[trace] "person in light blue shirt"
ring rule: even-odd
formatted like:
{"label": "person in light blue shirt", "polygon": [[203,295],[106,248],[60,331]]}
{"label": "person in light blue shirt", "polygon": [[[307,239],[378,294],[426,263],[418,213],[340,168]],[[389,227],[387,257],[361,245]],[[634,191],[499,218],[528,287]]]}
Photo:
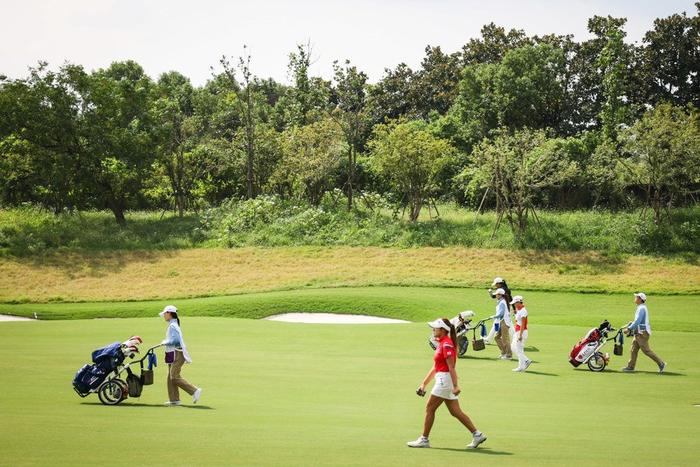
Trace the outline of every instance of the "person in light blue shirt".
{"label": "person in light blue shirt", "polygon": [[634,340],[631,349],[630,359],[626,367],[621,370],[625,372],[632,372],[635,370],[636,362],[639,350],[641,349],[643,353],[655,362],[659,369],[659,373],[663,373],[666,367],[666,362],[662,361],[651,349],[649,345],[649,341],[652,330],[651,329],[649,313],[646,303],[647,297],[643,292],[634,294],[637,307],[634,320],[624,327],[629,333],[634,335]]}
{"label": "person in light blue shirt", "polygon": [[510,314],[509,306],[506,300],[506,293],[504,289],[500,288],[495,291],[495,296],[497,301],[496,310],[496,314],[491,317],[494,321],[497,331],[496,330],[495,340],[501,352],[500,359],[511,360],[512,358],[512,351],[510,343],[510,335],[509,330],[512,326]]}
{"label": "person in light blue shirt", "polygon": [[193,397],[193,403],[195,403],[201,398],[202,389],[198,388],[191,384],[181,376],[181,368],[186,363],[191,363],[192,361],[184,341],[180,325],[180,321],[177,308],[172,305],[168,305],[159,314],[168,324],[166,332],[166,337],[162,342],[166,349],[165,362],[168,366],[167,389],[168,387],[169,400],[165,405],[172,406],[177,406],[181,405],[179,393],[179,389],[182,389]]}

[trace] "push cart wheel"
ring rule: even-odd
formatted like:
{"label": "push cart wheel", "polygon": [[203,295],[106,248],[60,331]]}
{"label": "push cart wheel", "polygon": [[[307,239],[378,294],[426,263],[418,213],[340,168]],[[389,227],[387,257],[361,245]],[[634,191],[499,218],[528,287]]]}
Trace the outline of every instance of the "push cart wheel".
{"label": "push cart wheel", "polygon": [[126,383],[119,379],[115,378],[104,382],[100,386],[97,391],[100,401],[105,405],[116,405],[126,398],[127,394],[127,388]]}
{"label": "push cart wheel", "polygon": [[601,372],[606,368],[607,362],[603,354],[597,352],[588,360],[587,364],[590,370],[596,372]]}
{"label": "push cart wheel", "polygon": [[465,336],[461,336],[457,338],[458,344],[458,356],[461,357],[467,352],[469,345],[469,341],[467,337]]}

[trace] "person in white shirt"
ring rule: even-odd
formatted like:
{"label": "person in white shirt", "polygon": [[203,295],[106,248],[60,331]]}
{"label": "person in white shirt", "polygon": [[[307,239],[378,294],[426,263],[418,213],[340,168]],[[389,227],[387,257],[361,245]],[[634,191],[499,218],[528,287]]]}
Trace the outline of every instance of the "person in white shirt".
{"label": "person in white shirt", "polygon": [[509,306],[506,299],[506,293],[504,289],[500,288],[495,291],[497,303],[496,308],[496,314],[490,317],[494,319],[494,324],[497,329],[495,337],[495,340],[501,352],[500,359],[511,360],[512,358],[512,352],[510,344],[510,333],[509,331],[512,326],[512,322],[510,316]]}
{"label": "person in white shirt", "polygon": [[523,297],[518,295],[514,297],[510,304],[515,306],[516,310],[515,319],[515,331],[511,345],[513,352],[517,355],[519,364],[517,368],[513,369],[514,372],[523,372],[529,367],[532,361],[528,359],[524,352],[525,343],[528,337],[528,312],[523,303]]}
{"label": "person in white shirt", "polygon": [[642,292],[634,294],[637,307],[634,320],[622,329],[628,329],[628,332],[634,334],[634,340],[631,348],[630,359],[626,367],[621,370],[625,372],[634,372],[639,349],[641,349],[643,353],[655,362],[659,369],[659,373],[663,373],[666,367],[666,362],[662,361],[651,349],[649,345],[649,341],[651,333],[649,314],[646,304],[647,296]]}

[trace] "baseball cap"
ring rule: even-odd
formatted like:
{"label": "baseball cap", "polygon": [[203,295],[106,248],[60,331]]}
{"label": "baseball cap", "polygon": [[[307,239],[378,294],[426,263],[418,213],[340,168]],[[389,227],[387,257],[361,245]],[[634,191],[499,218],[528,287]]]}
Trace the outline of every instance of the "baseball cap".
{"label": "baseball cap", "polygon": [[523,302],[523,297],[519,295],[515,295],[510,303],[510,304],[521,303]]}
{"label": "baseball cap", "polygon": [[171,305],[167,305],[159,314],[159,316],[163,317],[165,313],[177,313],[177,309],[175,306]]}
{"label": "baseball cap", "polygon": [[439,328],[441,328],[447,331],[450,331],[450,327],[442,319],[438,319],[436,320],[428,323],[429,326],[434,329]]}
{"label": "baseball cap", "polygon": [[494,294],[499,295],[504,295],[506,294],[504,289],[500,288],[499,288],[495,290]]}
{"label": "baseball cap", "polygon": [[498,283],[502,283],[505,281],[500,277],[496,277],[493,282],[492,286],[494,286],[498,284]]}
{"label": "baseball cap", "polygon": [[635,296],[640,298],[642,301],[646,302],[647,298],[645,293],[641,292],[633,294],[635,295]]}

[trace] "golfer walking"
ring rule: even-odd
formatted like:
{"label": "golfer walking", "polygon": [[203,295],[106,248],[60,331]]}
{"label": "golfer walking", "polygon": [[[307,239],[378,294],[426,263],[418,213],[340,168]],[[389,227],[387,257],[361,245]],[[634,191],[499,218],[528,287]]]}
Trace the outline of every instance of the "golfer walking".
{"label": "golfer walking", "polygon": [[490,317],[494,319],[494,325],[496,328],[495,340],[501,352],[500,359],[511,360],[512,358],[512,354],[510,338],[510,329],[512,325],[509,308],[506,298],[506,293],[504,289],[500,288],[495,291],[495,296],[497,301],[496,310],[496,314]]}
{"label": "golfer walking", "polygon": [[511,371],[517,372],[523,372],[529,367],[532,362],[531,360],[527,358],[524,352],[524,347],[528,337],[528,313],[523,302],[523,297],[518,295],[514,297],[510,303],[515,306],[516,310],[515,321],[515,331],[511,345],[513,351],[517,355],[519,364],[520,365]]}
{"label": "golfer walking", "polygon": [[165,345],[165,361],[168,365],[167,387],[170,400],[164,404],[170,406],[177,406],[181,405],[179,393],[179,389],[182,389],[193,397],[193,403],[197,403],[201,396],[202,389],[196,387],[181,377],[181,369],[185,362],[191,363],[192,361],[184,342],[180,325],[180,321],[176,307],[172,305],[168,305],[159,314],[168,324],[166,333],[166,337],[161,344]]}
{"label": "golfer walking", "polygon": [[460,408],[458,397],[461,391],[458,384],[458,378],[455,367],[456,359],[456,351],[454,343],[456,339],[456,332],[454,327],[447,318],[442,318],[427,324],[433,329],[433,335],[438,343],[434,357],[434,364],[416,391],[421,396],[425,395],[425,386],[434,378],[435,382],[430,397],[427,402],[422,436],[416,440],[407,443],[408,447],[421,448],[430,448],[429,435],[433,425],[436,411],[441,404],[445,403],[451,415],[458,419],[472,434],[472,442],[466,446],[469,450],[476,448],[487,439],[485,435],[479,431],[469,417]]}
{"label": "golfer walking", "polygon": [[649,313],[646,304],[647,298],[645,294],[641,292],[634,294],[635,298],[635,303],[637,306],[634,320],[625,327],[629,332],[634,334],[634,340],[631,347],[630,359],[626,367],[621,370],[625,372],[633,372],[635,369],[638,353],[641,348],[642,352],[656,363],[659,369],[659,373],[663,373],[666,367],[666,362],[662,361],[650,348],[649,343],[651,332]]}

